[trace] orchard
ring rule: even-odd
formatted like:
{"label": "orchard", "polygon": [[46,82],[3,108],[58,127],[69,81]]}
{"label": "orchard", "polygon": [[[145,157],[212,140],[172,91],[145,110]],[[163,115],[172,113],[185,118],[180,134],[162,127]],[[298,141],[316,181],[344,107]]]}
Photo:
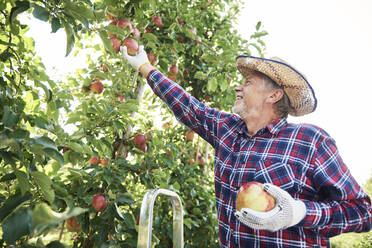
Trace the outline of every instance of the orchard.
{"label": "orchard", "polygon": [[[181,197],[184,208],[184,233],[185,247],[218,247],[218,231],[214,195],[213,172],[213,152],[211,147],[175,120],[166,106],[145,87],[146,80],[128,65],[118,52],[121,45],[127,45],[129,54],[136,54],[139,45],[144,45],[152,64],[176,81],[198,99],[218,108],[229,111],[234,98],[231,84],[238,81],[234,58],[240,54],[250,54],[253,50],[260,55],[264,45],[261,37],[267,34],[258,22],[256,28],[249,41],[241,38],[233,25],[239,13],[239,1],[232,0],[166,1],[61,0],[43,1],[0,1],[0,73],[0,197],[1,247],[137,247],[139,213],[143,195],[150,189],[164,188],[174,191]],[[63,30],[66,34],[67,47],[55,47],[65,50],[68,57],[89,50],[92,55],[82,69],[77,67],[75,75],[68,75],[62,80],[53,80],[46,70],[41,58],[36,56],[34,42],[26,33],[29,27],[20,21],[20,15],[28,15],[50,24],[51,33]],[[152,240],[156,247],[172,247],[172,218],[170,201],[159,199],[156,204]],[[75,128],[67,130],[67,124]]]}

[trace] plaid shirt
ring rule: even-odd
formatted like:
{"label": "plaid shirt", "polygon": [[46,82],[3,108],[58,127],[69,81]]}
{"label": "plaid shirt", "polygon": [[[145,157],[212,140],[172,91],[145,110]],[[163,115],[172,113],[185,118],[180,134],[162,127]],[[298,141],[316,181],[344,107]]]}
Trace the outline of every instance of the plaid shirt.
{"label": "plaid shirt", "polygon": [[[289,124],[284,117],[259,130],[255,136],[250,135],[243,120],[236,115],[223,112],[208,107],[189,94],[181,87],[164,76],[158,70],[152,70],[146,79],[156,95],[166,102],[178,120],[191,128],[215,148],[215,190],[217,211],[219,222],[220,247],[330,247],[329,238],[344,232],[364,232],[370,230],[372,225],[372,213],[370,200],[352,176],[340,157],[334,141],[325,131],[313,125],[305,124]],[[297,225],[284,230],[273,232],[252,229],[239,222],[234,216],[236,195],[240,185],[250,181],[257,181],[263,183],[271,183],[281,187],[296,199],[300,199],[305,203],[307,210],[306,217]]]}

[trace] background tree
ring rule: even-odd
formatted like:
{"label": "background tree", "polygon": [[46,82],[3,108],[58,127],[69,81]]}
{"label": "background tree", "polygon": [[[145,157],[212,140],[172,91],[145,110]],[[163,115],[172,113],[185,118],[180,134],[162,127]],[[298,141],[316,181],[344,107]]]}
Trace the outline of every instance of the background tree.
{"label": "background tree", "polygon": [[[249,54],[251,47],[259,52],[265,47],[261,37],[267,34],[258,23],[250,41],[240,38],[233,26],[239,11],[239,1],[212,1],[208,0],[192,1],[156,1],[150,0],[136,1],[90,0],[16,1],[0,1],[0,73],[0,214],[2,246],[16,245],[22,247],[62,247],[66,245],[76,247],[136,247],[139,211],[143,195],[148,189],[159,188],[171,189],[182,197],[185,213],[185,247],[218,247],[218,231],[214,198],[213,175],[213,152],[207,144],[183,126],[176,122],[164,104],[145,88],[145,80],[126,63],[117,52],[119,45],[125,42],[134,48],[138,44],[144,45],[151,57],[151,61],[163,72],[178,82],[198,99],[221,109],[230,109],[234,96],[231,85],[238,77],[235,67],[235,57],[242,53]],[[89,50],[86,67],[78,69],[75,74],[60,81],[53,81],[46,71],[41,59],[35,55],[33,39],[25,36],[28,26],[19,22],[20,13],[31,14],[36,18],[50,23],[52,33],[63,28],[67,36],[67,47],[66,56]],[[170,204],[167,200],[158,200],[154,221],[153,242],[159,247],[169,247],[172,239]],[[157,128],[156,121],[160,118],[164,128]],[[70,130],[66,129],[67,124],[76,128]]]}

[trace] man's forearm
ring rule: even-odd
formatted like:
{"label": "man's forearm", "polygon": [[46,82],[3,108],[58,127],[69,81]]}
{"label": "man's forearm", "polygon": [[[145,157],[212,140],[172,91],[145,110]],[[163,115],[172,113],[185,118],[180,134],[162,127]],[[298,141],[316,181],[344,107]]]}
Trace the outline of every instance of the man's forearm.
{"label": "man's forearm", "polygon": [[140,73],[141,73],[146,79],[150,71],[154,70],[152,69],[157,69],[149,63],[146,63],[142,65],[139,68]]}

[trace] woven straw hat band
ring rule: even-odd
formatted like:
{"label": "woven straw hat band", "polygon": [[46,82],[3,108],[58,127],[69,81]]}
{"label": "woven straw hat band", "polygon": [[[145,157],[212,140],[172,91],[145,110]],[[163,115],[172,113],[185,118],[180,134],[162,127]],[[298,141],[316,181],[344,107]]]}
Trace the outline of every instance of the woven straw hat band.
{"label": "woven straw hat band", "polygon": [[245,77],[254,71],[258,71],[266,75],[283,88],[288,96],[291,105],[291,109],[289,113],[293,116],[301,116],[313,112],[316,106],[316,99],[312,89],[304,75],[300,73],[293,67],[280,58],[274,57],[271,59],[266,59],[247,56],[239,56],[237,59],[237,67],[244,77]]}

